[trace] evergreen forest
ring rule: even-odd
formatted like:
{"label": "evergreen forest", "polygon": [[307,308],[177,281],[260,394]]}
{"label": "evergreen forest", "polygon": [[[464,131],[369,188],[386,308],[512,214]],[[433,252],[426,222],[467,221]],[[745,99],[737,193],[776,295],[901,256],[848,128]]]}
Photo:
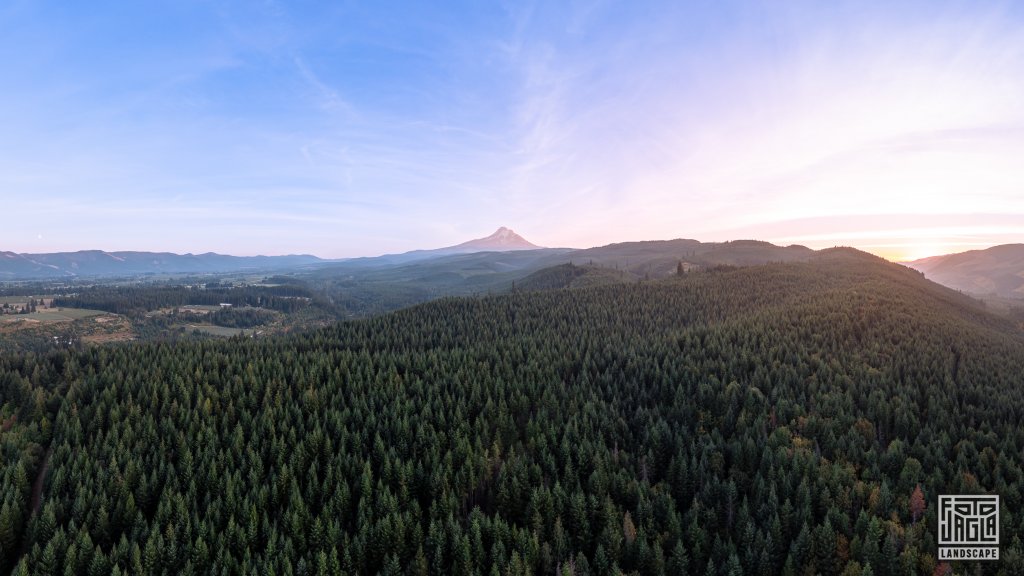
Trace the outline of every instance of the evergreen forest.
{"label": "evergreen forest", "polygon": [[[450,298],[291,336],[140,343],[0,355],[0,572],[20,575],[454,575],[843,575],[1024,574],[1024,330],[970,298],[927,281],[919,273],[853,250],[834,248],[803,262],[711,269],[655,280]],[[993,493],[1001,497],[1001,561],[938,563],[936,498],[943,494]],[[78,295],[88,307],[145,308],[146,303],[97,291]],[[296,293],[240,295],[292,307]]]}

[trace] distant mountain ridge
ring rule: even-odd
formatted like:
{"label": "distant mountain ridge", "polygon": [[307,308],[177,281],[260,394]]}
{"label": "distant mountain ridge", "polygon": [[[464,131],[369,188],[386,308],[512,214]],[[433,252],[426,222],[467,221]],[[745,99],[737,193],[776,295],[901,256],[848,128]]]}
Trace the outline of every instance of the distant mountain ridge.
{"label": "distant mountain ridge", "polygon": [[109,252],[98,250],[86,250],[75,252],[32,254],[20,254],[12,252],[0,252],[0,280],[71,278],[78,277],[123,276],[165,273],[223,273],[291,268],[320,263],[325,261],[313,255],[262,256],[242,257],[212,253],[197,254],[183,254],[127,251]]}
{"label": "distant mountain ridge", "polygon": [[1024,244],[1004,244],[985,249],[930,257],[905,263],[905,265],[922,272],[929,279],[952,288],[978,295],[992,295],[1014,298],[1024,298]]}
{"label": "distant mountain ridge", "polygon": [[[229,273],[249,271],[290,269],[339,261],[322,259],[311,255],[264,256],[242,257],[218,254],[212,252],[195,255],[158,252],[83,250],[84,251],[34,254],[9,252],[0,252],[0,281],[11,280],[125,276],[170,273]],[[400,254],[369,258],[357,258],[349,261],[388,265],[447,255],[543,249],[503,225],[489,236],[471,240],[452,246],[429,250],[416,250]]]}
{"label": "distant mountain ridge", "polygon": [[[448,252],[444,249],[348,260],[320,266],[309,274],[314,283],[340,295],[338,302],[353,316],[373,314],[401,308],[440,297],[504,292],[510,290],[539,290],[654,280],[679,274],[721,267],[741,267],[783,262],[806,262],[827,255],[828,251],[818,252],[803,246],[779,246],[764,242],[749,240],[704,243],[690,239],[675,239],[611,244],[587,249],[549,248],[498,251]],[[876,258],[849,248],[864,257]]]}
{"label": "distant mountain ridge", "polygon": [[680,265],[685,270],[721,265],[744,266],[775,262],[808,260],[816,252],[803,246],[778,246],[765,242],[751,240],[711,243],[688,239],[662,240],[618,243],[583,249],[538,247],[509,228],[501,227],[491,235],[448,247],[380,256],[337,260],[327,260],[308,255],[238,257],[213,253],[183,255],[163,252],[108,252],[97,250],[40,254],[21,254],[0,251],[0,281],[11,280],[126,276],[156,274],[223,273],[253,271],[319,271],[325,275],[354,273],[364,278],[370,273],[388,278],[419,279],[453,275],[462,279],[472,276],[522,276],[545,267],[575,262],[613,269],[627,274],[634,278],[659,277],[675,273]]}

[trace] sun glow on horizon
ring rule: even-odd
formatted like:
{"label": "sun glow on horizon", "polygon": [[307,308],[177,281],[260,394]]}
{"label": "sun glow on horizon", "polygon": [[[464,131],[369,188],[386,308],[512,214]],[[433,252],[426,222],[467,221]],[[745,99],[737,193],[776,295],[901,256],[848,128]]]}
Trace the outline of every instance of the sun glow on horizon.
{"label": "sun glow on horizon", "polygon": [[980,249],[990,248],[989,244],[970,245],[944,244],[935,243],[929,244],[921,244],[907,243],[909,244],[878,246],[868,245],[861,248],[865,251],[895,263],[910,262],[931,257]]}

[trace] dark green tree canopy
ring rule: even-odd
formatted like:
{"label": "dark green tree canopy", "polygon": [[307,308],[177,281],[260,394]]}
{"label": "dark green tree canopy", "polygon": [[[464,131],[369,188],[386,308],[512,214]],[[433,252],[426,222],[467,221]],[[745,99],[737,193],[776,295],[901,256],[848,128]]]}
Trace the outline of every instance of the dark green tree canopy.
{"label": "dark green tree canopy", "polygon": [[[447,299],[294,337],[148,344],[0,357],[0,418],[4,464],[0,477],[0,570],[31,574],[643,574],[931,574],[936,570],[934,498],[940,493],[998,492],[1007,512],[1021,509],[1024,394],[1024,338],[1017,327],[988,313],[971,299],[929,283],[912,271],[839,250],[818,262],[692,272],[661,281],[475,298]],[[1024,514],[1004,514],[1002,562],[983,566],[985,572],[1020,573]]]}

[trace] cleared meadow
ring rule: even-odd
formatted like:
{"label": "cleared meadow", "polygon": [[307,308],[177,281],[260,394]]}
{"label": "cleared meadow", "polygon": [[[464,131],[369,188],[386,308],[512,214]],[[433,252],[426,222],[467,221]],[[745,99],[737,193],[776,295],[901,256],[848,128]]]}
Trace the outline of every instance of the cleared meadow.
{"label": "cleared meadow", "polygon": [[28,314],[12,314],[0,316],[0,321],[12,322],[23,321],[48,322],[65,322],[107,314],[107,312],[98,310],[65,308],[60,308],[56,309],[46,309]]}
{"label": "cleared meadow", "polygon": [[250,329],[246,329],[226,327],[211,325],[190,325],[188,325],[188,330],[197,330],[214,336],[229,337],[253,331]]}

